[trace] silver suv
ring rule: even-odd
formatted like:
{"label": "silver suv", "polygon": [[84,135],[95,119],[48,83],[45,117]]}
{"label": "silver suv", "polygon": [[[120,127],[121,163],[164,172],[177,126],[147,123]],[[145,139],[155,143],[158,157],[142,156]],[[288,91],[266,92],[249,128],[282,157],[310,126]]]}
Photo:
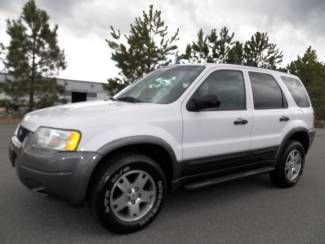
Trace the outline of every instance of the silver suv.
{"label": "silver suv", "polygon": [[188,189],[193,189],[256,174],[269,173],[273,182],[282,187],[290,187],[297,183],[302,174],[305,163],[305,156],[309,149],[315,135],[313,109],[306,91],[298,77],[289,74],[268,70],[242,66],[217,64],[205,65],[181,65],[168,67],[156,70],[122,91],[108,101],[88,102],[58,106],[40,110],[27,114],[18,126],[10,144],[10,158],[22,183],[34,191],[52,195],[74,204],[81,204],[86,201],[94,214],[105,227],[114,232],[125,233],[136,231],[149,224],[157,215],[162,206],[167,192],[182,186]]}

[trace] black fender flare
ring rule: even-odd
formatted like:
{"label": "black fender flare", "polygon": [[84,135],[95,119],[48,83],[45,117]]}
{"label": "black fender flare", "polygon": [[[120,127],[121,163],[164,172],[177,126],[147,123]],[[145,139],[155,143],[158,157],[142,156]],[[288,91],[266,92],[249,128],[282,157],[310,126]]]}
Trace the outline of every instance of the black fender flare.
{"label": "black fender flare", "polygon": [[[276,154],[276,158],[277,160],[285,148],[286,145],[290,137],[291,138],[295,133],[299,132],[303,132],[307,134],[308,138],[308,149],[310,145],[310,138],[308,129],[307,129],[304,127],[297,127],[295,128],[290,130],[285,136],[280,144]],[[307,153],[307,152],[308,151],[304,152]]]}
{"label": "black fender flare", "polygon": [[97,151],[100,155],[104,156],[120,148],[128,146],[135,146],[138,144],[150,144],[158,146],[164,149],[169,155],[172,161],[172,168],[173,170],[172,177],[173,180],[176,175],[178,175],[179,169],[176,156],[174,151],[170,145],[164,140],[158,137],[152,136],[143,135],[139,136],[134,136],[126,137],[112,141],[104,145]]}

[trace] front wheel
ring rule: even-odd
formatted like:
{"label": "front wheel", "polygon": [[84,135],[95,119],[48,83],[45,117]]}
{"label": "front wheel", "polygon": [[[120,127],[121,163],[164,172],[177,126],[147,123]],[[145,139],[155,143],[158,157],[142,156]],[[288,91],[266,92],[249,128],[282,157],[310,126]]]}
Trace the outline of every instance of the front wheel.
{"label": "front wheel", "polygon": [[305,151],[303,147],[300,142],[291,140],[287,144],[286,148],[285,148],[283,153],[280,157],[274,171],[270,173],[271,180],[277,185],[281,187],[290,187],[295,185],[299,180],[303,172],[304,165],[305,159]]}
{"label": "front wheel", "polygon": [[157,163],[153,160],[144,155],[138,154],[126,154],[126,155],[114,157],[106,164],[107,166],[97,178],[97,182],[93,186],[90,202],[91,209],[105,227],[111,231],[118,233],[128,233],[140,230],[150,223],[157,215],[162,205],[166,192],[166,180],[163,172]]}

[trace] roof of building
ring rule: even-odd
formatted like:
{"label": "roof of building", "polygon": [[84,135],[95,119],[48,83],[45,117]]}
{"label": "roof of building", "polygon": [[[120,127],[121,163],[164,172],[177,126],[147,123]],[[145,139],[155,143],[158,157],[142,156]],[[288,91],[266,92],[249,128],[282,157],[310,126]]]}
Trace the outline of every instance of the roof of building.
{"label": "roof of building", "polygon": [[[83,83],[98,84],[102,84],[100,85],[104,84],[104,83],[92,81],[78,80],[72,79],[60,78],[56,78],[58,82],[59,81],[63,81],[75,83]],[[0,72],[0,82],[3,82],[5,80],[5,76],[9,75],[8,74],[3,72]]]}

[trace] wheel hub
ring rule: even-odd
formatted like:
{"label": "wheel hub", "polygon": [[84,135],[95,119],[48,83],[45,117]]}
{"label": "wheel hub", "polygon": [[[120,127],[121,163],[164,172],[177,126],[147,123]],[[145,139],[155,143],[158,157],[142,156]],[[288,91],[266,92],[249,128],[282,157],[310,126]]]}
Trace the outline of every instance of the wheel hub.
{"label": "wheel hub", "polygon": [[121,176],[114,184],[112,188],[110,199],[110,207],[116,216],[120,219],[124,221],[136,221],[144,216],[150,211],[154,204],[156,200],[156,194],[157,192],[155,183],[153,179],[147,172],[140,170],[134,170],[126,173]]}
{"label": "wheel hub", "polygon": [[138,200],[141,200],[140,195],[140,193],[137,193],[136,189],[135,188],[131,188],[129,191],[130,193],[128,194],[129,200],[130,198],[129,202],[133,204],[136,204],[134,203]]}

